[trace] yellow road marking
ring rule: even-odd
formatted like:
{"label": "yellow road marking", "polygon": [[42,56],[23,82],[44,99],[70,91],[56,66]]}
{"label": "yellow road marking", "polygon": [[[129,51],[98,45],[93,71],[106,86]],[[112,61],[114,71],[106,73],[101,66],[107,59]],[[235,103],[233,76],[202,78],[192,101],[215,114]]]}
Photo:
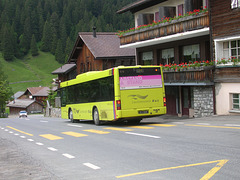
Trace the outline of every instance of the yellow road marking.
{"label": "yellow road marking", "polygon": [[8,126],[7,127],[9,128],[24,134],[31,136],[33,136],[33,134],[30,134],[25,132],[12,127]]}
{"label": "yellow road marking", "polygon": [[200,180],[208,180],[222,168],[228,161],[229,160],[220,160],[218,164],[207,173],[207,174],[203,176]]}
{"label": "yellow road marking", "polygon": [[82,130],[84,131],[98,134],[109,134],[110,132],[98,130],[93,129],[90,129],[86,130]]}
{"label": "yellow road marking", "polygon": [[[212,161],[200,163],[185,165],[180,166],[172,167],[165,168],[152,170],[140,172],[129,174],[124,175],[116,176],[116,178],[122,178],[132,176],[140,175],[150,173],[163,171],[167,170],[171,170],[180,168],[189,167],[203,165],[215,163],[223,163],[223,161],[226,162],[224,161],[229,161],[227,160],[215,160],[217,161]],[[213,176],[214,174],[212,173],[211,175]],[[215,174],[217,172],[216,170]]]}
{"label": "yellow road marking", "polygon": [[75,132],[74,132],[68,131],[70,132],[62,132],[62,134],[68,135],[76,137],[81,137],[88,136],[88,135]]}
{"label": "yellow road marking", "polygon": [[45,138],[46,138],[50,140],[53,140],[64,139],[61,137],[50,134],[44,134],[42,135],[38,135]]}
{"label": "yellow road marking", "polygon": [[128,126],[126,127],[132,128],[145,129],[153,129],[155,127],[142,126]]}
{"label": "yellow road marking", "polygon": [[152,126],[167,127],[172,127],[177,125],[164,124],[149,124]]}
{"label": "yellow road marking", "polygon": [[106,129],[118,131],[133,131],[131,129],[117,128],[111,127],[107,127],[109,128],[103,128]]}
{"label": "yellow road marking", "polygon": [[240,129],[240,127],[234,127],[220,126],[216,126],[202,125],[195,125],[189,124],[185,124],[185,126],[190,126],[203,127],[208,127],[217,128],[221,128],[234,129]]}

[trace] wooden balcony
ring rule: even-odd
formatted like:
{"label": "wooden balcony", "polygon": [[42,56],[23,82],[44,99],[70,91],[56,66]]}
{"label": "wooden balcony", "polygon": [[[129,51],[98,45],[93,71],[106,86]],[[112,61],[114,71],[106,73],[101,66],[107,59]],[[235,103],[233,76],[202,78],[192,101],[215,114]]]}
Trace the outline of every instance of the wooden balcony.
{"label": "wooden balcony", "polygon": [[125,45],[129,44],[143,41],[157,38],[172,35],[189,31],[197,30],[209,27],[209,15],[207,14],[198,14],[200,15],[190,16],[184,17],[177,20],[174,20],[170,22],[164,23],[162,23],[156,26],[152,27],[145,28],[140,30],[135,30],[137,31],[127,33],[120,37],[120,43],[121,45]]}
{"label": "wooden balcony", "polygon": [[213,85],[214,83],[214,71],[215,67],[213,66],[208,66],[206,67],[201,67],[198,69],[185,70],[177,72],[178,71],[164,71],[163,74],[164,78],[164,82],[166,86],[182,86],[195,85],[200,86]]}

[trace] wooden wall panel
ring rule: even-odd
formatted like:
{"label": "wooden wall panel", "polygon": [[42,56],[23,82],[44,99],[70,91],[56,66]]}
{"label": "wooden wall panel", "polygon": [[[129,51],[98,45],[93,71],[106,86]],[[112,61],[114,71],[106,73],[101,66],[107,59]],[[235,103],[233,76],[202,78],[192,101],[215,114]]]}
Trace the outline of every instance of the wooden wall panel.
{"label": "wooden wall panel", "polygon": [[239,35],[240,33],[240,8],[232,9],[231,8],[231,0],[210,0],[211,15],[212,25],[213,34],[213,38],[224,37],[228,36]]}

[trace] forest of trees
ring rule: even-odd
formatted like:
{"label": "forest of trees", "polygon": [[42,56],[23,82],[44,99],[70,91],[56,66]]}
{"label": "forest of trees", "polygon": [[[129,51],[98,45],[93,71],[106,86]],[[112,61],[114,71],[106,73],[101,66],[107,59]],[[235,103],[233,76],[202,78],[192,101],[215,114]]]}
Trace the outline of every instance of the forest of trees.
{"label": "forest of trees", "polygon": [[73,47],[78,32],[87,32],[92,31],[92,27],[96,26],[98,32],[116,32],[119,30],[127,29],[133,26],[133,17],[130,13],[116,14],[116,11],[120,9],[124,6],[135,1],[133,0],[0,0],[0,50],[2,53],[5,60],[10,61],[15,58],[20,58],[29,53],[30,53],[34,56],[38,55],[38,51],[50,52],[55,55],[57,61],[61,63],[65,63],[68,56]]}

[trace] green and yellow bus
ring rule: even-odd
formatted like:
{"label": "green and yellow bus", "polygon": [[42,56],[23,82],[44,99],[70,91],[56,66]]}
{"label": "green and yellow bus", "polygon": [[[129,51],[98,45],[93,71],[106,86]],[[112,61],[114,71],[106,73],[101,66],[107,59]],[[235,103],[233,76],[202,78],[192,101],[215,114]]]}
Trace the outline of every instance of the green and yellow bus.
{"label": "green and yellow bus", "polygon": [[121,66],[102,71],[94,71],[81,74],[74,79],[60,83],[61,107],[61,114],[63,119],[70,119],[72,123],[78,120],[93,120],[96,125],[100,125],[104,121],[122,121],[126,120],[131,122],[139,123],[143,117],[151,117],[166,114],[166,103],[164,83],[162,74],[162,70],[160,66]]}

